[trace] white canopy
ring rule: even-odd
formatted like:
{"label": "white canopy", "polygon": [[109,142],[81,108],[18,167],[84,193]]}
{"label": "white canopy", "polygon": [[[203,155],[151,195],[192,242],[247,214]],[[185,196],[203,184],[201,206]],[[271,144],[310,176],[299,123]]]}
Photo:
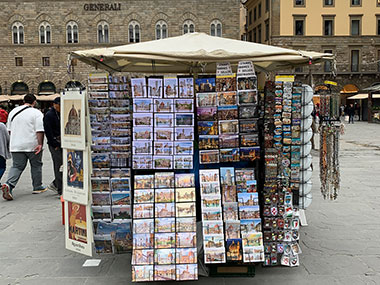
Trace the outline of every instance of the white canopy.
{"label": "white canopy", "polygon": [[215,73],[216,68],[215,63],[220,62],[229,62],[234,66],[240,61],[247,60],[251,61],[260,69],[267,71],[282,70],[301,65],[309,64],[310,59],[314,63],[334,59],[333,54],[324,54],[315,52],[299,51],[272,46],[218,37],[210,36],[204,33],[189,33],[184,35],[175,37],[108,48],[102,48],[87,50],[77,51],[70,53],[73,57],[98,68],[110,71],[145,73]]}

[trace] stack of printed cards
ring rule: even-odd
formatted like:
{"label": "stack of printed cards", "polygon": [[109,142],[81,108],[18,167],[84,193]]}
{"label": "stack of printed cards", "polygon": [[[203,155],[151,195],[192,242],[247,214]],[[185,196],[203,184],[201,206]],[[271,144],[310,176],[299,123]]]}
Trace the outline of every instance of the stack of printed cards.
{"label": "stack of printed cards", "polygon": [[208,170],[200,170],[200,183],[202,202],[202,210],[203,232],[204,249],[205,263],[224,263],[226,262],[223,224],[220,189],[219,174],[219,169],[212,169]]}
{"label": "stack of printed cards", "polygon": [[133,165],[134,169],[193,169],[193,155],[194,127],[193,78],[147,78],[147,86],[144,78],[138,78],[132,79],[133,107]]}

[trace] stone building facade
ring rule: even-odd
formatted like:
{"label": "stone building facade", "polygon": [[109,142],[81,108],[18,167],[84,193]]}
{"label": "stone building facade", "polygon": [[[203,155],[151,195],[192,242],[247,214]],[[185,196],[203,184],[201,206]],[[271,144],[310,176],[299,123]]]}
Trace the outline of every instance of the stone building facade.
{"label": "stone building facade", "polygon": [[94,71],[91,67],[80,62],[74,62],[74,72],[69,74],[67,67],[68,54],[70,51],[127,44],[131,42],[153,40],[157,37],[171,37],[194,31],[230,38],[239,39],[239,27],[240,0],[134,0],[98,1],[41,0],[37,1],[27,0],[22,1],[6,0],[0,2],[0,31],[3,36],[3,40],[0,44],[0,51],[3,59],[0,68],[0,82],[1,94],[11,94],[24,93],[27,88],[31,93],[40,94],[58,92],[73,82],[85,84],[89,73]]}
{"label": "stone building facade", "polygon": [[[312,65],[310,68],[313,75],[313,83],[315,87],[322,85],[326,79],[338,82],[337,91],[347,95],[342,97],[344,102],[346,97],[356,93],[365,88],[380,81],[380,2],[376,0],[247,0],[245,4],[247,11],[247,27],[246,38],[250,41],[257,42],[299,50],[306,50],[333,53],[336,57],[336,74],[332,74],[333,67],[332,63]],[[309,66],[281,72],[296,74],[296,79],[309,83]]]}

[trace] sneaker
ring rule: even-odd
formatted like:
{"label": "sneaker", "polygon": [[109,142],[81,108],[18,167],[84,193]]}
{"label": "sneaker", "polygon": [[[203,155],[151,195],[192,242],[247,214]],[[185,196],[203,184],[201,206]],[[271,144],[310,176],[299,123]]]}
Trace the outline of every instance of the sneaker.
{"label": "sneaker", "polygon": [[4,199],[9,201],[13,200],[13,197],[11,193],[9,185],[5,184],[4,183],[1,187],[1,189],[3,193],[3,197]]}
{"label": "sneaker", "polygon": [[55,186],[53,182],[49,184],[47,188],[47,189],[52,191],[56,193],[57,194],[59,194],[58,188]]}
{"label": "sneaker", "polygon": [[47,191],[48,189],[48,187],[42,186],[39,187],[35,189],[34,189],[32,193],[35,194],[39,194]]}

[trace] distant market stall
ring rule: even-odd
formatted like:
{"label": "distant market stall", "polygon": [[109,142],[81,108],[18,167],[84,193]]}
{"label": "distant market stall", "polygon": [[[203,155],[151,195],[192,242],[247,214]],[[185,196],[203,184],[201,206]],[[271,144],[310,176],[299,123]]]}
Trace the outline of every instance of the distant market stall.
{"label": "distant market stall", "polygon": [[[312,198],[308,188],[311,176],[309,142],[311,138],[309,121],[313,104],[311,88],[294,81],[294,76],[277,77],[275,82],[267,82],[264,94],[259,94],[255,69],[270,72],[334,59],[332,55],[288,49],[210,36],[202,33],[193,33],[177,37],[116,47],[71,52],[71,56],[109,73],[90,74],[87,92],[69,91],[62,95],[63,105],[61,122],[64,153],[64,193],[66,212],[66,247],[91,256],[93,240],[97,253],[120,253],[132,250],[132,281],[196,280],[206,264],[210,274],[222,274],[239,267],[246,269],[245,275],[253,274],[255,263],[263,262],[265,266],[299,266],[299,244],[300,208],[306,208]],[[149,77],[129,78],[133,73],[145,74]],[[129,77],[112,75],[116,72],[129,73]],[[71,173],[82,173],[72,177]]]}

